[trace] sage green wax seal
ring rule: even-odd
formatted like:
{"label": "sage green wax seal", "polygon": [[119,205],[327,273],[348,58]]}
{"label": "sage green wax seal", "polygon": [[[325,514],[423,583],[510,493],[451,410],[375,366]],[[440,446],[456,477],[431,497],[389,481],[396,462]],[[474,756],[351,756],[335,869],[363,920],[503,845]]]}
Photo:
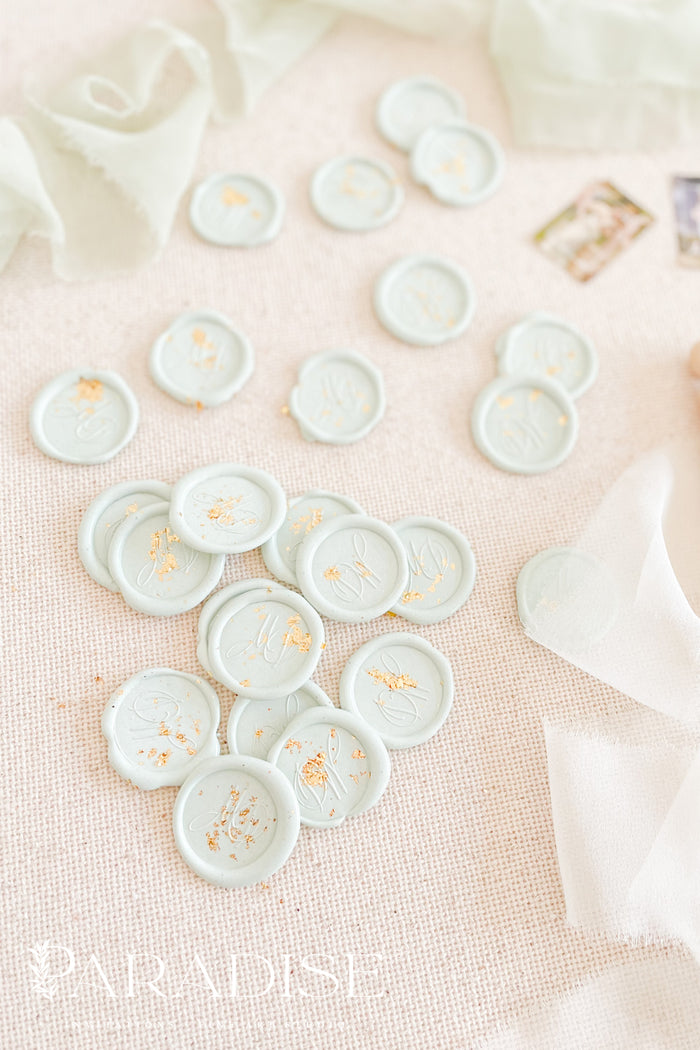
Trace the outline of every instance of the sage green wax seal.
{"label": "sage green wax seal", "polygon": [[384,522],[362,515],[349,515],[331,519],[315,528],[304,540],[298,549],[296,570],[300,588],[307,599],[321,614],[342,622],[361,622],[378,617],[393,608],[406,589],[409,575],[407,554],[396,533]]}
{"label": "sage green wax seal", "polygon": [[481,452],[498,468],[512,473],[533,474],[543,473],[561,464],[573,449],[578,433],[578,417],[573,400],[562,385],[547,378],[516,375],[498,378],[490,382],[478,395],[472,408],[472,432],[475,443]]}
{"label": "sage green wax seal", "polygon": [[421,134],[427,128],[453,118],[462,118],[465,114],[464,101],[458,93],[437,79],[429,76],[414,76],[394,83],[384,91],[378,102],[375,114],[375,123],[381,135],[390,143],[405,152],[409,152]]}
{"label": "sage green wax seal", "polygon": [[149,789],[180,785],[199,760],[219,754],[217,734],[220,717],[219,701],[213,687],[199,677],[169,668],[149,668],[133,676],[111,695],[102,718],[102,729],[109,745],[109,760],[116,772],[140,788]]}
{"label": "sage green wax seal", "polygon": [[309,827],[324,828],[337,826],[347,818],[364,813],[380,800],[388,784],[391,766],[389,755],[380,737],[368,723],[352,713],[323,706],[308,709],[295,717],[271,748],[268,758],[284,775],[291,786],[299,803],[301,822]]}
{"label": "sage green wax seal", "polygon": [[341,445],[353,443],[367,436],[383,417],[385,409],[384,383],[380,371],[365,357],[351,350],[335,349],[316,354],[306,359],[299,370],[297,384],[290,394],[289,411],[299,425],[302,435],[306,440]]}
{"label": "sage green wax seal", "polygon": [[202,760],[197,764],[178,792],[173,813],[173,829],[176,845],[186,864],[198,875],[213,884],[229,888],[250,886],[273,875],[288,859],[297,843],[300,826],[299,806],[294,792],[285,776],[271,764],[250,756],[226,755]]}
{"label": "sage green wax seal", "polygon": [[487,130],[462,120],[454,119],[427,128],[414,145],[411,154],[411,172],[416,182],[427,187],[436,199],[445,204],[456,206],[474,205],[490,197],[502,182],[505,164],[503,153],[499,143]]}
{"label": "sage green wax seal", "polygon": [[239,173],[215,173],[199,184],[193,192],[190,207],[190,222],[196,232],[205,240],[216,245],[226,247],[253,247],[271,242],[280,233],[285,209],[284,199],[279,189],[268,180],[254,175]]}
{"label": "sage green wax seal", "polygon": [[308,681],[315,669],[324,645],[324,628],[320,617],[303,596],[279,586],[245,591],[227,600],[214,615],[209,629],[208,642],[208,660],[215,678],[238,695],[256,700],[275,699],[288,695]]}
{"label": "sage green wax seal", "polygon": [[312,179],[310,193],[312,204],[319,216],[328,224],[340,230],[357,232],[368,231],[386,225],[400,212],[404,198],[403,190],[393,169],[385,162],[377,159],[354,156],[342,156],[328,161],[317,170]]}
{"label": "sage green wax seal", "polygon": [[170,505],[166,502],[147,505],[126,518],[113,537],[108,552],[108,568],[126,602],[137,611],[156,616],[171,616],[190,610],[206,599],[216,586],[223,572],[225,557],[221,554],[212,554],[193,549],[173,529],[170,522]]}
{"label": "sage green wax seal", "polygon": [[380,635],[364,644],[350,657],[342,672],[339,686],[341,706],[359,716],[375,730],[388,748],[402,749],[426,742],[441,728],[451,709],[454,692],[453,672],[447,658],[420,636],[402,632]]}
{"label": "sage green wax seal", "polygon": [[93,580],[108,589],[117,592],[119,588],[109,571],[108,562],[108,550],[116,531],[124,520],[143,507],[158,502],[169,501],[171,488],[164,483],[152,480],[123,482],[106,489],[95,498],[85,511],[78,530],[78,552],[84,567]]}
{"label": "sage green wax seal", "polygon": [[386,269],[375,284],[374,295],[374,307],[378,318],[384,327],[399,340],[417,346],[437,346],[462,334],[470,324],[476,307],[476,296],[471,279],[461,267],[447,258],[433,255],[411,255],[400,259]]}
{"label": "sage green wax seal", "polygon": [[253,700],[238,696],[232,707],[227,729],[227,741],[230,752],[250,755],[265,759],[273,744],[285,730],[294,717],[303,711],[316,706],[334,707],[329,698],[314,682],[308,681],[293,692],[283,697],[272,700]]}
{"label": "sage green wax seal", "polygon": [[249,340],[235,328],[229,319],[217,311],[200,310],[181,314],[157,339],[150,351],[149,366],[153,380],[163,391],[182,403],[199,407],[216,407],[228,401],[249,380],[254,368],[254,352]]}
{"label": "sage green wax seal", "polygon": [[30,432],[37,447],[48,456],[68,463],[85,465],[103,463],[112,458],[128,444],[136,432],[139,414],[136,399],[125,381],[117,374],[109,371],[82,369],[62,373],[45,385],[34,400],[30,415]]}
{"label": "sage green wax seal", "polygon": [[595,380],[598,372],[598,357],[592,342],[572,324],[554,315],[543,312],[535,312],[526,316],[506,330],[499,338],[496,345],[496,351],[499,372],[503,375],[518,375],[541,376],[561,383],[573,398],[577,398],[587,391]]}
{"label": "sage green wax seal", "polygon": [[440,622],[453,614],[466,603],[473,589],[476,573],[475,559],[470,544],[463,534],[448,524],[429,517],[413,516],[394,523],[393,527],[406,550],[410,574],[407,588],[392,611],[413,623],[424,625]]}
{"label": "sage green wax seal", "polygon": [[262,470],[235,463],[215,463],[192,471],[180,478],[173,488],[171,500],[171,525],[180,537],[196,549],[212,553],[237,554],[256,548],[277,531],[283,521],[286,510],[286,498],[279,484],[273,476]]}
{"label": "sage green wax seal", "polygon": [[275,534],[262,545],[262,555],[268,570],[285,583],[298,586],[295,567],[298,547],[307,535],[323,521],[343,515],[364,513],[356,502],[347,497],[321,490],[313,490],[290,501],[285,519]]}

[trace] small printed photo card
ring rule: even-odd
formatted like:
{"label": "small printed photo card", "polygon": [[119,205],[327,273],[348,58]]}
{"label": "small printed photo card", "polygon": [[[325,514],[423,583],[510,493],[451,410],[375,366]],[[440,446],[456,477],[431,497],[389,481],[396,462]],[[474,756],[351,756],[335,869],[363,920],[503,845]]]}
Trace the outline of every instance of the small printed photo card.
{"label": "small printed photo card", "polygon": [[675,210],[678,241],[678,261],[680,265],[692,268],[700,268],[700,177],[676,176],[673,180],[673,198]]}
{"label": "small printed photo card", "polygon": [[618,254],[629,246],[636,237],[654,221],[653,216],[625,195],[610,182],[598,181],[586,186],[573,203],[566,208],[534,235],[535,243],[546,255],[579,281],[585,282],[593,277]]}

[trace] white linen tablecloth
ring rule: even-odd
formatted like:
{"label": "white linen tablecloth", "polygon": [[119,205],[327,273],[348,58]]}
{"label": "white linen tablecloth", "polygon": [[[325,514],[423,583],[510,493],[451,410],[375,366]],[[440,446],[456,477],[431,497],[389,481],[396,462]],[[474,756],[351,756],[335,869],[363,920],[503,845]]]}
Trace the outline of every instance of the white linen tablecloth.
{"label": "white linen tablecloth", "polygon": [[[45,243],[23,243],[0,281],[0,344],[2,355],[2,681],[1,1016],[9,1047],[205,1047],[464,1048],[544,1001],[620,963],[683,953],[651,946],[630,947],[567,927],[552,828],[542,719],[565,722],[632,710],[637,705],[527,639],[517,620],[514,583],[522,563],[545,546],[570,543],[619,473],[643,452],[700,425],[686,366],[687,349],[698,337],[698,275],[676,267],[669,176],[694,171],[692,151],[621,155],[514,150],[504,101],[481,38],[457,46],[415,38],[347,17],[240,122],[206,131],[195,177],[236,168],[267,175],[282,188],[289,206],[282,236],[270,247],[240,252],[214,249],[192,234],[183,201],[170,242],[158,262],[128,277],[82,284],[62,284],[52,275]],[[432,514],[465,531],[476,553],[479,577],[468,606],[443,624],[418,630],[453,662],[457,690],[454,710],[440,734],[427,745],[394,755],[391,786],[379,807],[331,832],[303,830],[293,858],[266,886],[231,892],[208,885],[184,866],[172,840],[171,815],[176,789],[141,792],[120,779],[108,765],[99,719],[109,694],[141,667],[165,665],[196,673],[196,611],[170,620],[142,617],[87,577],[77,556],[76,533],[83,510],[100,490],[118,481],[151,476],[171,482],[187,470],[224,458],[271,470],[291,497],[315,486],[346,493],[387,522],[409,514]],[[504,327],[535,308],[557,312],[582,328],[600,349],[600,379],[580,403],[581,434],[570,460],[549,475],[527,478],[502,474],[481,457],[471,441],[468,415],[477,392],[495,373],[494,342]],[[406,159],[383,142],[373,128],[374,101],[392,80],[415,73],[433,73],[466,95],[469,117],[492,130],[506,146],[508,167],[502,190],[472,211],[444,208],[409,180]],[[90,365],[116,369],[133,386],[143,413],[137,436],[124,452],[104,466],[74,467],[45,458],[29,439],[28,414],[36,389],[61,370]],[[37,4],[6,0],[0,99],[4,113],[18,109],[20,77],[28,71],[56,72],[150,16],[181,17],[196,13],[196,1]],[[228,406],[196,413],[165,396],[148,377],[150,343],[178,312],[200,306],[221,309],[249,335],[257,352],[256,374]],[[462,263],[474,279],[480,304],[469,332],[440,349],[412,349],[390,338],[373,317],[370,288],[383,267],[402,253],[441,252]],[[388,409],[383,423],[362,443],[342,449],[306,443],[283,409],[303,357],[332,345],[351,346],[372,359],[385,374]],[[657,223],[589,285],[580,285],[535,250],[530,235],[595,178],[609,178],[656,215]],[[395,223],[365,236],[325,228],[309,206],[308,179],[318,163],[351,150],[393,163],[406,189],[406,205]],[[370,636],[405,626],[387,618],[361,626],[331,624],[317,679],[336,701],[339,674],[349,654]],[[29,949],[48,943],[43,965],[57,988],[52,998],[39,997]],[[228,566],[224,579],[267,574],[257,551]],[[239,995],[231,996],[231,955],[240,957]],[[157,971],[164,964],[160,996],[142,982]],[[220,687],[224,728],[233,698]],[[338,983],[311,973],[309,965],[332,971]]]}

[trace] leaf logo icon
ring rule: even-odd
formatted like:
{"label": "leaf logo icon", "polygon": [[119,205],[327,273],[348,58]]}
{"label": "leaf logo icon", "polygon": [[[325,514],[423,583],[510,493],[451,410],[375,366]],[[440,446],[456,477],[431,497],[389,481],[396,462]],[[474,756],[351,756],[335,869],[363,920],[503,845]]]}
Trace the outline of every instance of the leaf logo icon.
{"label": "leaf logo icon", "polygon": [[50,941],[42,942],[28,949],[34,960],[28,964],[34,976],[31,979],[36,994],[42,999],[52,1000],[57,992],[56,978],[51,976],[49,965],[51,949]]}

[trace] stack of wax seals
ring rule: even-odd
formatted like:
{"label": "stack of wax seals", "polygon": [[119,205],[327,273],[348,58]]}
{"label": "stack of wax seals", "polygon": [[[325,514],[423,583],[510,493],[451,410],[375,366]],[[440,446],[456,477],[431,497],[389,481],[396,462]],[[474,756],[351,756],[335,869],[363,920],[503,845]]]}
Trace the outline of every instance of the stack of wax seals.
{"label": "stack of wax seals", "polygon": [[137,611],[156,616],[174,615],[192,609],[209,595],[220,580],[227,554],[238,554],[258,547],[276,531],[285,516],[286,498],[277,481],[266,472],[239,464],[214,464],[192,472],[181,478],[172,489],[156,481],[123,483],[100,494],[87,509],[79,527],[78,548],[83,565],[95,581],[121,593],[128,604]]}
{"label": "stack of wax seals", "polygon": [[[293,850],[301,826],[332,827],[375,806],[388,786],[391,765],[388,751],[426,742],[444,723],[453,702],[454,684],[450,662],[423,638],[406,632],[384,634],[365,643],[349,659],[340,678],[340,711],[311,679],[325,645],[321,613],[343,622],[363,622],[390,612],[419,624],[438,623],[466,603],[475,582],[475,561],[468,541],[457,529],[430,517],[408,517],[391,526],[366,515],[355,501],[336,493],[312,490],[286,503],[276,480],[262,471],[234,464],[217,464],[188,473],[169,490],[159,482],[126,483],[105,492],[88,508],[80,528],[79,552],[91,576],[108,587],[121,588],[124,574],[145,591],[137,600],[130,589],[124,596],[143,611],[173,613],[175,581],[192,571],[192,556],[219,559],[261,546],[267,567],[279,579],[241,579],[212,594],[200,610],[196,653],[208,675],[237,694],[228,723],[229,755],[220,756],[216,733],[221,713],[216,695],[204,679],[160,666],[136,674],[110,697],[102,722],[114,770],[144,789],[180,785],[173,816],[175,841],[185,861],[198,875],[221,886],[247,886],[276,872]],[[147,528],[160,525],[163,515],[168,524],[146,537]],[[153,592],[160,569],[162,589]]]}
{"label": "stack of wax seals", "polygon": [[[464,119],[465,107],[460,95],[435,79],[423,76],[399,81],[387,89],[379,99],[375,116],[377,129],[387,142],[410,155],[410,171],[414,180],[425,187],[443,204],[461,206],[477,204],[493,194],[503,180],[504,158],[500,145],[490,133]],[[338,230],[360,232],[373,230],[390,222],[400,212],[404,199],[403,190],[392,167],[383,160],[354,155],[332,158],[318,168],[312,178],[310,190],[311,203],[321,219]]]}
{"label": "stack of wax seals", "polygon": [[455,206],[475,205],[493,194],[503,180],[504,158],[500,145],[488,131],[465,120],[465,103],[457,93],[434,78],[422,76],[402,80],[391,85],[380,97],[375,114],[376,125],[381,135],[391,144],[410,155],[410,169],[415,182],[424,186],[442,203]]}
{"label": "stack of wax seals", "polygon": [[542,473],[561,464],[574,447],[578,432],[578,415],[574,401],[591,386],[597,376],[598,366],[597,354],[592,342],[572,324],[548,313],[538,312],[528,315],[501,335],[495,347],[500,376],[485,386],[475,400],[472,411],[472,434],[478,449],[496,466],[506,471],[528,475]]}

